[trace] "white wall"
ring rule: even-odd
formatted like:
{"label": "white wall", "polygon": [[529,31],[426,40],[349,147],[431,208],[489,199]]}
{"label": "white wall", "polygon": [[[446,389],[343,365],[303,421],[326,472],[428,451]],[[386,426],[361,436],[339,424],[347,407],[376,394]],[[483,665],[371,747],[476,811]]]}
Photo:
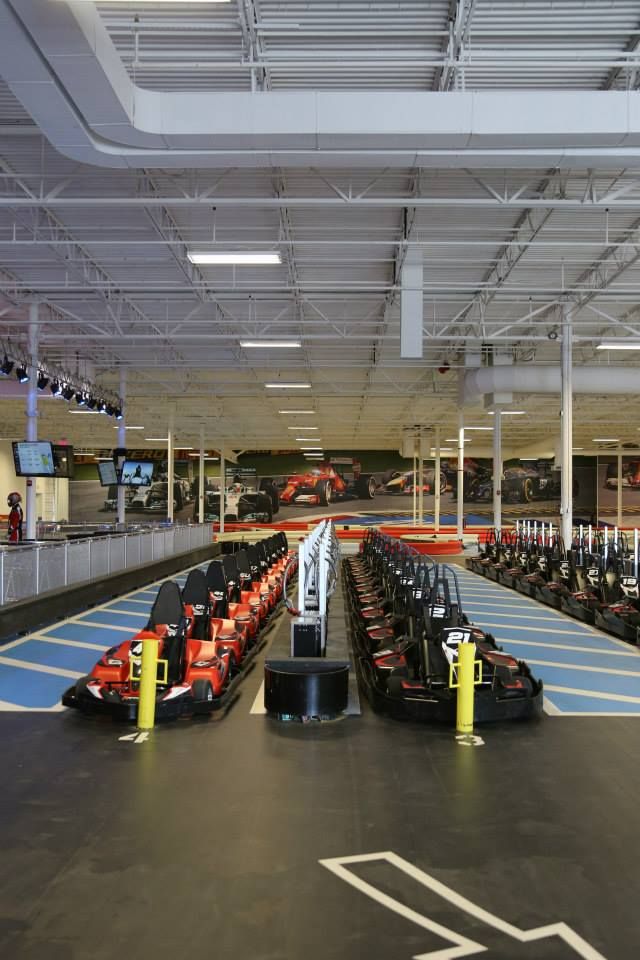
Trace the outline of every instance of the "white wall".
{"label": "white wall", "polygon": [[21,477],[16,477],[14,466],[11,441],[4,440],[0,440],[0,513],[4,514],[8,514],[8,508],[6,502],[6,498],[9,493],[13,491],[17,491],[21,493],[23,500],[23,510],[26,496],[26,479]]}

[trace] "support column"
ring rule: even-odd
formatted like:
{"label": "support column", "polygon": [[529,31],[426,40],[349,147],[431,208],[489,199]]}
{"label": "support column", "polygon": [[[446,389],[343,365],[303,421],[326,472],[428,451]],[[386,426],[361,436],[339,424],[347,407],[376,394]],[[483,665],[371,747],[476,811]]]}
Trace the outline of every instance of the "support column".
{"label": "support column", "polygon": [[198,503],[198,522],[203,525],[204,521],[204,491],[205,487],[204,466],[204,457],[205,453],[204,446],[204,427],[201,427],[200,434],[199,465]]}
{"label": "support column", "polygon": [[435,429],[435,476],[434,523],[434,529],[436,533],[440,525],[440,502],[441,498],[440,485],[441,459],[440,448],[440,428],[438,424]]}
{"label": "support column", "polygon": [[562,305],[561,379],[561,449],[562,453],[561,476],[561,505],[560,509],[561,535],[566,547],[570,548],[572,532],[572,491],[573,487],[572,466],[572,331],[573,305],[567,302]]}
{"label": "support column", "polygon": [[457,474],[457,535],[458,539],[462,539],[464,530],[464,412],[461,406],[458,413],[458,451]]}
{"label": "support column", "polygon": [[501,411],[498,406],[494,412],[493,457],[493,525],[496,530],[501,530],[502,521],[501,512],[501,490],[502,468],[501,437]]}
{"label": "support column", "polygon": [[[122,406],[123,419],[118,422],[117,445],[119,449],[126,449],[126,407],[125,403],[126,391],[126,368],[120,367],[120,380],[119,389]],[[118,485],[117,490],[117,522],[119,526],[124,526],[126,519],[126,487]],[[117,469],[121,468],[123,458],[120,456],[116,465]]]}
{"label": "support column", "polygon": [[[39,304],[34,302],[29,305],[28,349],[29,355],[29,377],[27,391],[26,420],[26,441],[36,441],[38,437],[38,427],[37,423],[38,411],[37,385],[38,373]],[[36,492],[36,478],[27,478],[25,505],[26,521],[26,540],[35,540],[36,536],[37,505]]]}
{"label": "support column", "polygon": [[414,528],[418,521],[418,439],[414,432],[413,439],[413,506],[412,521]]}
{"label": "support column", "polygon": [[225,460],[224,451],[222,448],[220,451],[220,507],[219,505],[220,520],[219,527],[220,533],[224,533],[225,525],[224,521],[225,509]]}
{"label": "support column", "polygon": [[419,443],[419,459],[418,482],[418,523],[421,527],[424,522],[424,454],[423,443],[424,441],[422,428],[420,428]]}
{"label": "support column", "polygon": [[622,478],[622,452],[618,450],[617,459],[617,520],[616,522],[619,529],[622,525],[622,501],[623,497]]}
{"label": "support column", "polygon": [[167,450],[167,469],[168,481],[167,496],[167,517],[170,522],[174,522],[174,507],[173,503],[174,499],[174,441],[175,419],[175,408],[171,406],[169,416]]}

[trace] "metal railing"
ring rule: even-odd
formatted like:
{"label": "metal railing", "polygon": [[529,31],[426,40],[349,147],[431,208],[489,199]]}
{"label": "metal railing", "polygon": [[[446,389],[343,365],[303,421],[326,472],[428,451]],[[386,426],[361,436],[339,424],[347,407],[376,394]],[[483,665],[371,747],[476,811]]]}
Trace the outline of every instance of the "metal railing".
{"label": "metal railing", "polygon": [[159,527],[119,534],[70,540],[43,542],[0,549],[0,606],[85,581],[95,580],[147,563],[163,559],[204,546],[212,541],[211,524]]}
{"label": "metal railing", "polygon": [[301,616],[314,618],[320,625],[322,651],[326,645],[326,623],[328,602],[337,585],[340,548],[333,522],[326,520],[318,524],[299,545],[298,590],[298,609]]}

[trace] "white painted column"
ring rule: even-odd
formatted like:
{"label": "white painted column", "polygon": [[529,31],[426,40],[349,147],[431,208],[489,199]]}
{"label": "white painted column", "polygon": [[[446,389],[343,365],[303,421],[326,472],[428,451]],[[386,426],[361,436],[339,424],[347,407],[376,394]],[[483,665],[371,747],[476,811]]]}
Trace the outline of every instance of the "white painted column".
{"label": "white painted column", "polygon": [[[38,437],[38,405],[37,388],[38,368],[39,304],[34,302],[29,305],[28,347],[29,357],[29,377],[27,391],[26,420],[26,441],[36,441]],[[26,540],[35,540],[36,536],[37,504],[35,478],[27,478],[25,505],[26,521]]]}
{"label": "white painted column", "polygon": [[562,305],[561,378],[561,446],[562,454],[561,477],[561,536],[568,548],[571,544],[572,528],[572,410],[572,332],[573,304],[567,302]]}
{"label": "white painted column", "polygon": [[413,443],[413,472],[412,521],[413,526],[415,527],[417,523],[417,489],[418,481],[417,458],[417,447],[418,441],[416,436],[414,434]]}
{"label": "white painted column", "polygon": [[419,460],[418,483],[418,525],[422,525],[424,521],[424,452],[423,445],[424,441],[422,428],[421,427],[419,438]]}
{"label": "white painted column", "polygon": [[167,517],[171,523],[174,519],[174,507],[173,503],[174,497],[174,442],[175,420],[175,408],[171,405],[169,415],[167,450],[167,473],[168,477],[167,500]]}
{"label": "white painted column", "polygon": [[435,429],[435,487],[434,510],[434,528],[437,533],[440,523],[440,503],[441,499],[440,486],[441,457],[440,450],[440,428],[438,424]]}
{"label": "white painted column", "polygon": [[[126,393],[126,368],[122,367],[120,370],[120,397],[122,405],[123,419],[118,421],[117,444],[118,448],[122,449],[126,449],[126,407],[125,403]],[[117,521],[118,525],[124,525],[126,521],[126,488],[123,486],[117,486]],[[123,457],[119,457],[116,465],[119,470],[123,461]]]}
{"label": "white painted column", "polygon": [[619,529],[622,525],[622,504],[623,498],[622,475],[622,455],[621,451],[618,451],[617,458],[617,526]]}
{"label": "white painted column", "polygon": [[224,450],[221,449],[220,454],[220,504],[219,508],[220,518],[220,522],[219,527],[220,533],[224,533],[225,525],[224,521],[225,509],[225,461]]}
{"label": "white painted column", "polygon": [[204,465],[204,457],[205,453],[204,444],[204,427],[201,427],[200,434],[199,465],[198,501],[198,523],[204,524],[204,492],[205,488]]}
{"label": "white painted column", "polygon": [[501,438],[501,409],[496,407],[494,415],[493,454],[493,522],[495,530],[501,530],[502,521],[501,512],[501,489],[502,467]]}
{"label": "white painted column", "polygon": [[460,540],[463,536],[464,518],[464,412],[461,406],[458,413],[458,451],[457,474],[457,536]]}

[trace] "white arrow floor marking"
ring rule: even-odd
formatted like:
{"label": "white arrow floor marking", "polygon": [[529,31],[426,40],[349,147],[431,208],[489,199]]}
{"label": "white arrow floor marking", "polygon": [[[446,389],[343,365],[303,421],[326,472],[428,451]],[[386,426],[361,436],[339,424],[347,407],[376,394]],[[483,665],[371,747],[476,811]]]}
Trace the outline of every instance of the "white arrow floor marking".
{"label": "white arrow floor marking", "polygon": [[377,902],[413,923],[449,941],[452,946],[414,956],[413,960],[453,960],[487,951],[487,947],[465,937],[408,907],[348,870],[349,865],[378,861],[385,861],[448,902],[456,908],[521,943],[525,943],[555,937],[560,938],[584,960],[607,960],[563,921],[528,930],[522,930],[490,913],[391,851],[319,860],[319,863],[347,883]]}

